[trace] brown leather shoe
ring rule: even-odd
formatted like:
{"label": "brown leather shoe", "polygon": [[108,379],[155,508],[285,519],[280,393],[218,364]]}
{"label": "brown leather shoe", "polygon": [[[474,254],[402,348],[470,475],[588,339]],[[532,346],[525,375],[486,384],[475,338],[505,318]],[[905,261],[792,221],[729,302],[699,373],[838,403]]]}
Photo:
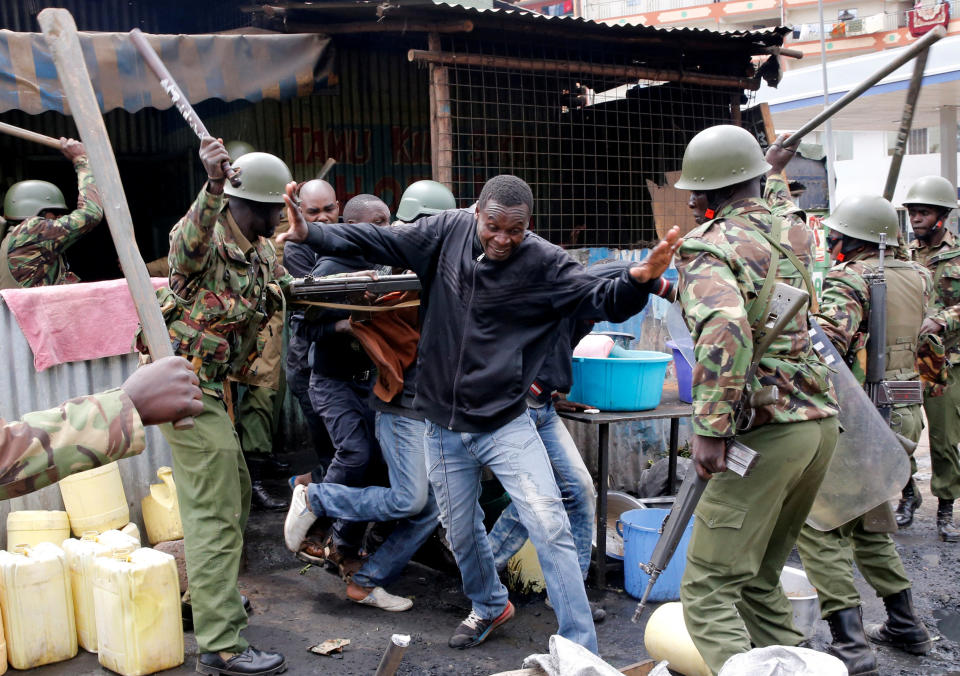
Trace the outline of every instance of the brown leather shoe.
{"label": "brown leather shoe", "polygon": [[324,556],[326,560],[336,566],[342,579],[348,583],[352,580],[352,575],[358,571],[363,563],[361,559],[351,556],[340,550],[334,541],[332,536],[328,536],[324,544]]}

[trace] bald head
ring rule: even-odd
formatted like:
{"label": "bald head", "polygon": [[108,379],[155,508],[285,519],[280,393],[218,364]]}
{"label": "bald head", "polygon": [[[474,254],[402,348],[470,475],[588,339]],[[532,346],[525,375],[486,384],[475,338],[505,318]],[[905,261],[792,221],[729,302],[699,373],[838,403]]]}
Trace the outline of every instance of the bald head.
{"label": "bald head", "polygon": [[299,194],[302,212],[306,220],[311,222],[336,223],[340,212],[340,206],[333,186],[324,180],[315,179],[306,182],[300,187]]}

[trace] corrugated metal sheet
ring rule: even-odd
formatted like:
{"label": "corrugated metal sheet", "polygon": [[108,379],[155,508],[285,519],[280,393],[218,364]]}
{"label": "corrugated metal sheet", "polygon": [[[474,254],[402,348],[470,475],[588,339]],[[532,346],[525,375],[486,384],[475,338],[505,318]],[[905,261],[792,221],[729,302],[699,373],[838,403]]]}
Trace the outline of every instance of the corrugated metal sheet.
{"label": "corrugated metal sheet", "polygon": [[159,2],[152,0],[3,0],[0,4],[0,26],[10,30],[30,32],[40,30],[35,17],[45,7],[60,7],[69,9],[80,31],[127,31],[135,27],[149,33],[200,33],[225,30],[250,25],[250,20],[239,9],[240,3],[235,0],[203,0],[202,4],[191,0],[166,0]]}
{"label": "corrugated metal sheet", "polygon": [[[276,154],[288,163],[296,180],[306,180],[314,177],[329,156],[338,161],[327,179],[333,184],[342,207],[349,198],[360,193],[373,193],[384,199],[395,213],[402,190],[413,181],[431,177],[430,153],[428,71],[408,62],[397,49],[381,44],[338,46],[336,57],[339,86],[331,92],[285,101],[265,101],[254,104],[228,104],[217,101],[207,101],[196,108],[210,130],[223,138],[247,141],[259,150]],[[175,148],[196,147],[196,140],[184,124],[178,124],[164,142]]]}
{"label": "corrugated metal sheet", "polygon": [[[0,371],[0,415],[8,420],[16,420],[26,412],[51,408],[73,397],[105,390],[120,385],[135,369],[138,363],[135,354],[60,365],[39,373],[34,370],[32,352],[18,325],[5,304],[0,301]],[[140,455],[118,461],[132,520],[144,535],[140,502],[149,491],[149,484],[157,482],[156,471],[158,467],[171,464],[170,449],[158,428],[150,426],[147,430],[147,449]],[[63,509],[59,488],[54,485],[27,495],[0,503],[0,542],[6,543],[6,515],[12,511],[31,509]]]}

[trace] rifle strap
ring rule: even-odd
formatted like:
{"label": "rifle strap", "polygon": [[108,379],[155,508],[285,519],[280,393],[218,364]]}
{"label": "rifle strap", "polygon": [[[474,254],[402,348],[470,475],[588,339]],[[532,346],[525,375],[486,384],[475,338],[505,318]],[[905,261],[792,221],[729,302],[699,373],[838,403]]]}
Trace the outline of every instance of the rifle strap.
{"label": "rifle strap", "polygon": [[[771,245],[775,249],[772,253],[771,264],[761,290],[761,294],[768,288],[766,296],[763,303],[755,302],[748,317],[756,312],[754,319],[751,323],[751,328],[766,309],[768,300],[773,287],[779,264],[779,254],[783,254],[793,265],[801,276],[810,298],[810,311],[816,313],[820,310],[815,288],[808,269],[798,258],[794,253],[780,243],[781,219],[776,218],[770,233],[758,228],[757,230]],[[762,300],[759,295],[757,301]]]}
{"label": "rifle strap", "polygon": [[[748,322],[754,335],[756,335],[758,323],[765,314],[769,304],[771,294],[776,280],[781,252],[781,247],[776,246],[771,249],[771,258],[767,273],[759,293],[748,313]],[[781,227],[781,218],[773,218],[772,234],[768,239],[772,242],[780,239]],[[766,235],[763,231],[757,228],[760,233]]]}
{"label": "rifle strap", "polygon": [[360,305],[315,301],[297,300],[292,303],[296,305],[304,305],[351,311],[374,312],[384,312],[409,307],[415,307],[420,305],[420,300],[418,299],[387,306],[376,306]]}

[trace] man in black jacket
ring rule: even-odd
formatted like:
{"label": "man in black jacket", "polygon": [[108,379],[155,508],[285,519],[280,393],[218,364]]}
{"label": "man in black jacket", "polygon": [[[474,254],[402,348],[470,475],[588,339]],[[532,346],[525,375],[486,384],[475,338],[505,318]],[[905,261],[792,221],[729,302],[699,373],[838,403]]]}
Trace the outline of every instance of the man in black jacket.
{"label": "man in black jacket", "polygon": [[[367,224],[318,226],[306,222],[288,197],[291,228],[282,238],[307,241],[317,252],[364,256],[367,260],[412,269],[422,281],[421,336],[418,354],[419,377],[414,405],[426,418],[426,462],[448,536],[474,609],[449,639],[452,647],[467,648],[483,642],[493,629],[512,618],[514,609],[497,574],[477,499],[481,466],[489,466],[510,495],[537,551],[559,624],[559,634],[597,652],[596,636],[568,521],[545,449],[526,411],[526,394],[554,341],[559,324],[567,317],[621,321],[644,308],[650,285],[668,266],[679,241],[678,229],[673,229],[642,264],[625,271],[618,279],[603,280],[590,275],[565,252],[527,230],[534,202],[529,186],[516,176],[500,175],[485,183],[475,214],[455,209],[410,224],[379,227]],[[305,490],[296,491],[285,525],[287,543],[302,536],[316,518],[306,505]]]}

